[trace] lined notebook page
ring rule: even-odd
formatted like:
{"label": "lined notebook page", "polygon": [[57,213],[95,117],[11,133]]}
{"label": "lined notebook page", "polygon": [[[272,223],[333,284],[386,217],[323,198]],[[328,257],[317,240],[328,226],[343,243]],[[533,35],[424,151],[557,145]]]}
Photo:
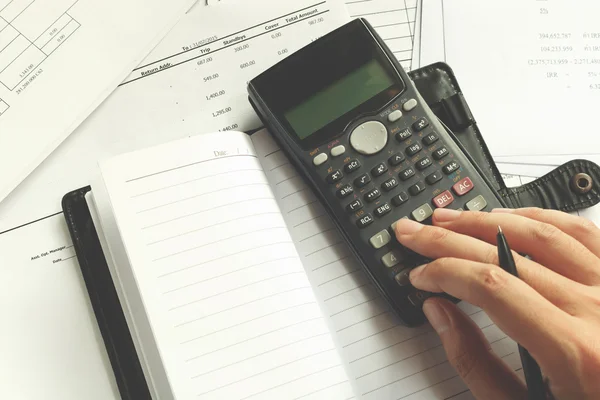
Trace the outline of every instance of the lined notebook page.
{"label": "lined notebook page", "polygon": [[176,399],[345,399],[353,397],[352,389],[293,243],[259,162],[246,135],[237,133],[203,135],[115,158],[102,165],[102,175],[119,230],[170,385]]}
{"label": "lined notebook page", "polygon": [[[384,302],[365,276],[323,208],[267,132],[262,131],[253,135],[253,142],[278,201],[305,268],[318,297],[323,301],[325,310],[335,330],[336,340],[350,366],[351,378],[355,379],[362,398],[371,400],[424,399],[455,399],[472,398],[465,385],[448,362],[437,334],[428,326],[409,328],[399,325]],[[516,370],[521,366],[516,344],[495,326],[483,311],[462,302],[461,306],[482,329],[496,353],[507,361]]]}

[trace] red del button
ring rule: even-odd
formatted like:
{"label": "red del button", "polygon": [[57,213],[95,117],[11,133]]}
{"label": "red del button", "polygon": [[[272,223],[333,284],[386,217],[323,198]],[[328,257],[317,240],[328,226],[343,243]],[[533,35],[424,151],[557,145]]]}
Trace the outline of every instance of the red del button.
{"label": "red del button", "polygon": [[473,184],[469,177],[467,177],[462,180],[454,185],[453,188],[454,192],[459,196],[463,196],[469,192],[473,189]]}
{"label": "red del button", "polygon": [[447,206],[452,203],[454,199],[450,191],[446,191],[444,192],[433,199],[435,205],[439,208],[443,208]]}

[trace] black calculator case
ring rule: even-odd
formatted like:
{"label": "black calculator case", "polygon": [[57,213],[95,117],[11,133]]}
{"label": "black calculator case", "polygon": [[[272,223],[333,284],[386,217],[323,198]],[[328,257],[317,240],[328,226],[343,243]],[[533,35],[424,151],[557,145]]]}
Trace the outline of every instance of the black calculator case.
{"label": "black calculator case", "polygon": [[[492,157],[451,68],[445,63],[436,63],[408,73],[419,91],[432,110],[451,131],[451,136],[471,158],[508,208],[536,207],[571,212],[591,207],[600,202],[600,167],[589,160],[573,160],[560,166],[541,178],[520,187],[507,187]],[[85,197],[91,188],[87,186],[65,194],[62,203],[62,207],[93,309],[102,335],[121,396],[125,400],[139,400],[152,399],[120,303]],[[493,94],[490,94],[490,106],[493,106]]]}

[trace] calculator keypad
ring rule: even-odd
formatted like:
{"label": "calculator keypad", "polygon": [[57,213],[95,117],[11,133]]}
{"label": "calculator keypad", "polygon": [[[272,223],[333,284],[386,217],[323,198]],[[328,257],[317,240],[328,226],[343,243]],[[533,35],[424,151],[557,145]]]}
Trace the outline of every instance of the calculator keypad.
{"label": "calculator keypad", "polygon": [[[367,135],[360,126],[351,133],[348,148],[340,143],[331,144],[329,151],[313,155],[314,165],[327,162],[328,153],[331,157],[331,165],[324,177],[342,203],[343,210],[360,230],[366,243],[373,252],[384,273],[388,275],[391,282],[406,292],[404,299],[417,308],[430,294],[412,288],[409,277],[410,271],[418,265],[416,254],[403,247],[395,238],[395,225],[404,218],[424,223],[430,223],[435,208],[446,208],[473,210],[483,210],[488,206],[484,196],[470,194],[475,185],[469,177],[465,176],[460,164],[426,118],[411,116],[418,107],[418,101],[410,99],[394,108],[379,121],[367,122],[367,131],[376,138],[376,146],[383,146],[376,153],[374,144],[366,139]],[[382,125],[392,140],[386,140],[382,135]]]}

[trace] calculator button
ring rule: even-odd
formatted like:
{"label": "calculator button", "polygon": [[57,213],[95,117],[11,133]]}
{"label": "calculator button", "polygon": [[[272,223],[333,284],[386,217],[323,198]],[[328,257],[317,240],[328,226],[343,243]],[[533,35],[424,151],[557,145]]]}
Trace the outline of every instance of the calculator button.
{"label": "calculator button", "polygon": [[406,216],[398,220],[393,223],[392,223],[391,227],[392,231],[395,231],[396,226],[398,222],[404,219],[408,219],[408,217]]}
{"label": "calculator button", "polygon": [[327,177],[327,181],[331,184],[333,184],[339,181],[343,178],[343,175],[341,171],[340,170],[336,170],[336,171],[332,173]]}
{"label": "calculator button", "polygon": [[449,152],[446,147],[441,147],[433,152],[433,156],[435,160],[440,160],[449,154]]}
{"label": "calculator button", "polygon": [[340,156],[340,155],[344,154],[346,150],[345,148],[346,147],[342,145],[334,147],[331,151],[331,155],[334,157]]}
{"label": "calculator button", "polygon": [[432,162],[430,158],[426,157],[417,162],[416,165],[417,169],[422,170],[423,170],[432,165]]}
{"label": "calculator button", "polygon": [[371,172],[374,177],[378,177],[382,175],[389,170],[386,164],[385,163],[381,163],[379,164],[371,170]]}
{"label": "calculator button", "polygon": [[410,269],[406,269],[395,275],[395,279],[399,286],[409,286],[411,285],[410,278]]}
{"label": "calculator button", "polygon": [[353,193],[354,191],[351,185],[348,184],[346,185],[337,191],[337,196],[341,198],[344,198]]}
{"label": "calculator button", "polygon": [[418,104],[416,99],[411,99],[409,100],[403,104],[403,110],[407,112],[409,112],[416,108]]}
{"label": "calculator button", "polygon": [[412,136],[412,133],[410,129],[406,129],[402,131],[401,131],[396,134],[396,139],[401,142],[406,140]]}
{"label": "calculator button", "polygon": [[432,185],[440,181],[443,177],[442,173],[440,171],[436,171],[426,177],[426,182],[431,185]]}
{"label": "calculator button", "polygon": [[391,199],[393,205],[397,207],[402,205],[403,204],[408,201],[409,197],[405,192],[401,192],[401,193],[393,197],[392,200]]}
{"label": "calculator button", "polygon": [[381,195],[381,193],[379,189],[376,188],[366,193],[364,197],[367,202],[372,202],[379,198]]}
{"label": "calculator button", "polygon": [[358,227],[361,229],[362,229],[368,226],[375,221],[372,215],[371,214],[367,214],[362,217],[356,222]]}
{"label": "calculator button", "polygon": [[395,251],[391,251],[383,256],[381,260],[385,267],[390,268],[391,268],[400,263],[401,259],[399,252]]}
{"label": "calculator button", "polygon": [[403,162],[405,160],[405,156],[401,153],[397,153],[393,155],[388,159],[388,163],[392,166],[396,166]]}
{"label": "calculator button", "polygon": [[425,301],[426,300],[433,295],[430,295],[432,294],[425,292],[421,291],[417,291],[413,293],[411,293],[408,297],[408,299],[413,306],[418,307],[422,306]]}
{"label": "calculator button", "polygon": [[460,166],[456,161],[452,161],[443,167],[443,170],[446,175],[450,174],[454,172],[460,168]]}
{"label": "calculator button", "polygon": [[410,195],[415,196],[424,191],[426,187],[424,183],[422,182],[418,182],[410,187],[409,190]]}
{"label": "calculator button", "polygon": [[375,214],[377,217],[381,217],[391,211],[391,207],[388,203],[384,203],[384,204],[375,209]]}
{"label": "calculator button", "polygon": [[378,249],[382,248],[383,247],[388,244],[391,240],[391,236],[387,230],[383,230],[372,237],[371,237],[369,241],[373,248]]}
{"label": "calculator button", "polygon": [[414,131],[418,132],[423,130],[424,129],[428,126],[429,126],[429,122],[424,118],[422,118],[418,120],[412,125]]}
{"label": "calculator button", "polygon": [[467,203],[465,207],[467,210],[472,211],[479,211],[483,210],[487,206],[487,202],[484,198],[484,197],[480,195],[475,198]]}
{"label": "calculator button", "polygon": [[420,207],[414,210],[412,213],[413,218],[418,222],[422,222],[428,218],[433,214],[433,210],[429,204],[425,204]]}
{"label": "calculator button", "polygon": [[411,167],[408,168],[400,172],[399,176],[401,180],[405,181],[415,175],[415,172],[413,168]]}
{"label": "calculator button", "polygon": [[427,135],[422,139],[422,140],[424,144],[428,146],[438,141],[439,138],[438,137],[435,133],[431,133]]}
{"label": "calculator button", "polygon": [[346,208],[348,212],[354,212],[361,209],[363,207],[363,203],[358,199],[348,205]]}
{"label": "calculator button", "polygon": [[361,165],[359,161],[355,159],[348,162],[344,168],[347,173],[351,173],[359,169],[360,169]]}
{"label": "calculator button", "polygon": [[393,177],[392,178],[384,182],[381,186],[384,191],[388,192],[393,189],[399,185],[399,182],[397,178]]}
{"label": "calculator button", "polygon": [[315,166],[319,166],[326,162],[328,159],[328,158],[327,154],[323,153],[322,153],[318,155],[313,159],[313,162]]}
{"label": "calculator button", "polygon": [[403,115],[401,111],[400,110],[396,110],[394,111],[388,115],[388,121],[391,123],[395,122],[402,118]]}
{"label": "calculator button", "polygon": [[388,132],[386,127],[381,122],[375,121],[368,121],[357,127],[352,133],[350,137],[350,143],[353,149],[361,154],[370,155],[375,154],[382,150],[386,145],[388,141]]}
{"label": "calculator button", "polygon": [[410,146],[406,149],[406,153],[410,156],[412,156],[416,154],[422,150],[422,148],[420,144],[416,143]]}
{"label": "calculator button", "polygon": [[451,192],[447,190],[433,199],[434,204],[439,208],[443,208],[447,206],[453,202],[454,198]]}
{"label": "calculator button", "polygon": [[354,180],[354,185],[360,188],[361,188],[365,186],[371,182],[371,179],[369,175],[367,174],[363,174]]}
{"label": "calculator button", "polygon": [[453,186],[453,190],[458,196],[462,196],[466,194],[472,190],[474,186],[472,182],[468,176],[457,183]]}

